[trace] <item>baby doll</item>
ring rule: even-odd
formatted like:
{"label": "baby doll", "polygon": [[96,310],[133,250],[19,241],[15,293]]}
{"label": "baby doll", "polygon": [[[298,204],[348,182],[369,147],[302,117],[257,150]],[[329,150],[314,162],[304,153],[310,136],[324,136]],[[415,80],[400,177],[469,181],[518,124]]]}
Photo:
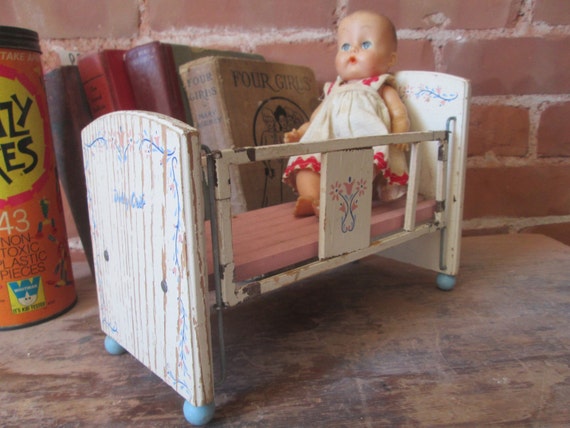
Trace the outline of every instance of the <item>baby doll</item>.
{"label": "baby doll", "polygon": [[[285,134],[285,142],[316,141],[339,138],[379,135],[409,131],[410,124],[406,108],[393,85],[393,76],[387,73],[397,60],[397,36],[392,22],[384,16],[365,11],[358,11],[342,19],[338,28],[338,47],[335,64],[338,75],[336,81],[325,85],[323,101],[312,115],[310,120],[297,129]],[[318,215],[320,192],[320,153],[290,158],[282,179],[299,194],[294,212],[296,216]],[[398,198],[405,193],[408,177],[405,151],[407,146],[390,146],[374,147],[374,174],[379,176],[380,199],[385,201]]]}

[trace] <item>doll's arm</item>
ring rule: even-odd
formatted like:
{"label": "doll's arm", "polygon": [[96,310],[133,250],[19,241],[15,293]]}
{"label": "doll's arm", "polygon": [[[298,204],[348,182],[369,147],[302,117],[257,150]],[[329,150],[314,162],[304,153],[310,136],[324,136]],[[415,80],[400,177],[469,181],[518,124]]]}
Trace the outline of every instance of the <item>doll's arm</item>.
{"label": "doll's arm", "polygon": [[[392,128],[390,132],[395,133],[409,132],[410,128],[410,122],[406,107],[396,90],[392,86],[385,85],[382,89],[382,93],[381,95],[385,102],[389,112],[391,120],[391,124]],[[397,144],[395,147],[405,151],[409,150],[409,145],[405,144]]]}
{"label": "doll's arm", "polygon": [[314,111],[311,115],[310,121],[304,123],[298,128],[288,132],[284,133],[284,143],[291,143],[300,141],[303,136],[311,123],[311,122],[320,109],[322,104],[320,104]]}
{"label": "doll's arm", "polygon": [[305,122],[298,128],[291,131],[285,133],[284,136],[284,143],[291,143],[300,141],[300,140],[306,131],[308,127],[310,124],[310,122]]}

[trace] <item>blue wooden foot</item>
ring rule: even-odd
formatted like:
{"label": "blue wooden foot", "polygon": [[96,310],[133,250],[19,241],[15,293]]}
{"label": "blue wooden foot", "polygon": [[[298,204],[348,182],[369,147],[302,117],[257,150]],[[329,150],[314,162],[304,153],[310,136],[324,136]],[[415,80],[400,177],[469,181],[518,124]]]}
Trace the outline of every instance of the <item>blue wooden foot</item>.
{"label": "blue wooden foot", "polygon": [[456,277],[452,275],[442,274],[444,273],[438,273],[436,280],[436,281],[438,288],[444,291],[449,291],[453,289],[456,283]]}
{"label": "blue wooden foot", "polygon": [[211,421],[214,415],[215,409],[215,402],[201,406],[194,406],[189,402],[186,399],[183,406],[183,412],[186,419],[189,423],[193,425],[200,426],[204,425]]}
{"label": "blue wooden foot", "polygon": [[126,351],[120,344],[110,337],[106,335],[104,343],[107,351],[107,352],[113,355],[119,355],[125,353]]}

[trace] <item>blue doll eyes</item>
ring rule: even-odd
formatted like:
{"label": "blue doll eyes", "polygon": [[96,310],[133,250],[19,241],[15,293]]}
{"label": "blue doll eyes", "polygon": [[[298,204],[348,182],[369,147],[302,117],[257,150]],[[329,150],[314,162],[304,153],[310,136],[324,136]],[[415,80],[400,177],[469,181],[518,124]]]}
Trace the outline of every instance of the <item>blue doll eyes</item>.
{"label": "blue doll eyes", "polygon": [[[365,41],[361,43],[361,48],[365,50],[370,49],[372,46],[372,42],[370,41]],[[345,43],[341,45],[340,50],[345,52],[350,51],[351,47],[352,46],[348,43]]]}

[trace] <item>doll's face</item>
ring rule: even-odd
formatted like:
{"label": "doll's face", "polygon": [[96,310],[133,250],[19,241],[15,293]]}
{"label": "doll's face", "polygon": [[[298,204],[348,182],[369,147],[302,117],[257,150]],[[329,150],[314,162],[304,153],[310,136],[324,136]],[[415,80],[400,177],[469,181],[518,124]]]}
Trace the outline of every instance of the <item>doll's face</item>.
{"label": "doll's face", "polygon": [[395,34],[390,23],[385,17],[367,12],[357,12],[348,16],[341,21],[338,31],[338,49],[335,64],[338,75],[345,81],[356,80],[386,73],[395,64],[397,59]]}

